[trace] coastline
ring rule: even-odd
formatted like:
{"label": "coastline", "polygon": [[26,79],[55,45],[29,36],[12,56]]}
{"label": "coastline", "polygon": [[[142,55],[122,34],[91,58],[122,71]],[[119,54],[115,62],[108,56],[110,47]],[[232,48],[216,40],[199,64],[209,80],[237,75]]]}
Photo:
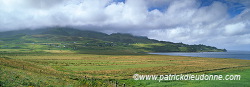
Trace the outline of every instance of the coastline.
{"label": "coastline", "polygon": [[229,51],[225,52],[167,52],[165,53],[161,52],[147,53],[150,54],[163,55],[178,56],[182,56],[197,57],[212,58],[230,58],[237,59],[250,60],[250,53],[247,51]]}

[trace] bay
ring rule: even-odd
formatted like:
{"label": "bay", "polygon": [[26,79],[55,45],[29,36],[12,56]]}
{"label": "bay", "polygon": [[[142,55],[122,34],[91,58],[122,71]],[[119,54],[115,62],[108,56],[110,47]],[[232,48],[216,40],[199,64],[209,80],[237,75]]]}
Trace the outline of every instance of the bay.
{"label": "bay", "polygon": [[201,57],[216,58],[230,58],[239,59],[250,60],[250,51],[229,51],[227,52],[176,52],[160,53],[148,53],[151,54],[166,55],[181,56],[186,56],[197,57]]}

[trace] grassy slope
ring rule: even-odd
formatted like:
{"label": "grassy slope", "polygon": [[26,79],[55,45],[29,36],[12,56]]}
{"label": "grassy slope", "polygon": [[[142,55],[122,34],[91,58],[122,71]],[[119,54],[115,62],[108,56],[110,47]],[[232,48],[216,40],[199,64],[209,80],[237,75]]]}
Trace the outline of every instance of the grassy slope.
{"label": "grassy slope", "polygon": [[[249,67],[240,67],[243,66],[250,66],[250,61],[246,60],[218,58],[209,58],[187,57],[174,56],[152,55],[111,55],[80,54],[76,54],[72,52],[58,53],[55,49],[52,54],[50,53],[28,53],[28,51],[25,53],[18,53],[6,52],[0,54],[0,61],[1,77],[0,83],[1,85],[18,86],[22,85],[25,86],[46,86],[50,85],[57,86],[65,85],[72,86],[84,86],[93,84],[101,86],[110,86],[114,85],[108,81],[116,79],[120,84],[125,83],[129,86],[135,85],[140,86],[205,86],[222,86],[233,86],[239,84],[242,86],[248,86],[250,85],[244,82],[250,81],[248,76],[245,75],[250,71]],[[171,74],[192,73],[201,74],[205,73],[212,74],[238,74],[242,75],[242,80],[238,81],[169,81],[165,82],[149,81],[137,81],[131,80],[133,73],[144,74],[153,74],[162,75]],[[89,80],[84,80],[85,75],[90,78],[100,79],[95,81]],[[219,70],[224,68],[228,68],[229,69]],[[237,67],[239,68],[232,68]],[[210,70],[212,71],[205,71]]]}
{"label": "grassy slope", "polygon": [[[83,51],[84,53],[88,52],[84,49],[88,48],[86,49],[102,50],[103,49],[111,51],[119,51],[119,53],[123,53],[124,52],[120,52],[125,49],[130,51],[143,53],[144,52],[202,52],[207,51],[205,52],[210,52],[227,51],[222,49],[218,49],[215,47],[208,46],[204,45],[189,45],[181,43],[175,43],[171,42],[159,41],[153,39],[149,39],[146,37],[139,36],[135,36],[130,34],[115,33],[109,35],[104,33],[92,31],[86,31],[80,30],[64,27],[51,27],[53,28],[49,28],[34,30],[13,31],[5,32],[0,32],[0,48],[5,49],[29,49],[33,50],[40,49],[38,50],[51,49],[59,49],[76,50]],[[45,43],[50,44],[52,45],[44,45]]]}
{"label": "grassy slope", "polygon": [[[49,50],[63,50],[72,51],[72,50],[79,53],[98,54],[132,54],[150,52],[179,52],[177,51],[187,52],[189,48],[183,47],[178,47],[172,44],[168,43],[169,44],[157,43],[148,44],[146,43],[134,44],[116,43],[105,41],[95,39],[80,37],[63,36],[49,35],[35,35],[29,36],[25,35],[25,36],[20,37],[15,40],[5,41],[0,41],[0,47],[3,51],[6,50],[16,50],[17,53],[19,49],[21,53],[22,52],[24,51],[43,52],[41,51],[46,52]],[[206,51],[217,51],[219,50],[210,49],[204,50]]]}

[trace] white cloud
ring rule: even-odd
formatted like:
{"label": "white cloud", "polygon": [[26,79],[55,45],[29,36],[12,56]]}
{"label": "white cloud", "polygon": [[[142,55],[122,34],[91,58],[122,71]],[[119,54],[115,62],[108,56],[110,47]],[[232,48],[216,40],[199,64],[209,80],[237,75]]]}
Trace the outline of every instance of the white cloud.
{"label": "white cloud", "polygon": [[214,22],[219,21],[228,17],[227,10],[227,9],[226,5],[220,2],[214,2],[212,5],[200,8],[201,9],[197,9],[197,11],[194,17],[194,19],[192,19],[192,22],[195,24],[199,23],[204,24],[208,24],[208,25]]}
{"label": "white cloud", "polygon": [[225,34],[228,35],[241,35],[245,33],[246,33],[246,25],[243,23],[238,23],[234,24],[230,24],[225,26]]}
{"label": "white cloud", "polygon": [[[30,28],[35,28],[51,26],[68,26],[79,27],[83,29],[94,29],[100,31],[112,33],[113,32],[121,32],[132,33],[138,35],[145,35],[155,39],[168,41],[181,42],[192,44],[206,44],[225,48],[239,44],[250,45],[249,41],[250,25],[249,19],[250,13],[249,6],[249,1],[242,0],[236,1],[246,6],[246,9],[240,14],[231,19],[228,12],[227,13],[229,7],[224,3],[215,1],[209,6],[200,7],[200,3],[199,0],[127,0],[125,2],[114,2],[111,0],[0,0],[0,31]],[[235,2],[231,0],[225,0],[228,1]],[[155,8],[162,8],[160,9],[153,9]]]}
{"label": "white cloud", "polygon": [[237,38],[236,39],[236,43],[244,44],[248,44],[249,46],[250,42],[250,34],[246,34],[248,35],[243,35]]}

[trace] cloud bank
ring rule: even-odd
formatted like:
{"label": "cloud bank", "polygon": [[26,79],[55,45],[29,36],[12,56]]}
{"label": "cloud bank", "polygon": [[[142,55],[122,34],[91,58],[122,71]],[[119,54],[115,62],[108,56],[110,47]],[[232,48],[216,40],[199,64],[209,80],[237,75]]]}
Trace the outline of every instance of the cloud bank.
{"label": "cloud bank", "polygon": [[0,31],[4,31],[29,28],[30,29],[34,29],[42,27],[61,26],[69,26],[84,29],[94,30],[109,33],[120,32],[146,36],[153,39],[176,42],[181,42],[189,44],[203,44],[215,46],[222,48],[242,50],[250,49],[250,14],[249,10],[250,4],[249,0],[215,0],[217,1],[210,0],[209,3],[204,0],[125,0],[127,1],[119,0],[0,0]]}

